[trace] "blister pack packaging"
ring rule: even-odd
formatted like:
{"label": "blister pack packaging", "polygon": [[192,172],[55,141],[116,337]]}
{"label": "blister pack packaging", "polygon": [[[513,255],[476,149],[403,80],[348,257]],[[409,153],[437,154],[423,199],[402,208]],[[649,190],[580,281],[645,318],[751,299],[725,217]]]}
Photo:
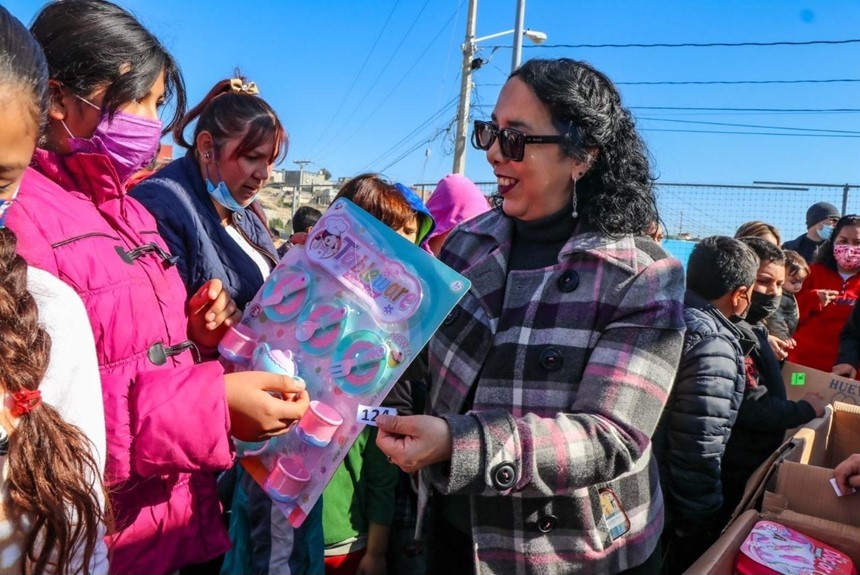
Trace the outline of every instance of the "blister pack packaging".
{"label": "blister pack packaging", "polygon": [[233,363],[233,370],[262,370],[299,377],[305,381],[312,405],[304,417],[285,434],[261,443],[234,441],[243,465],[297,528],[303,522],[364,425],[373,423],[388,392],[470,286],[470,282],[347,200],[339,199],[330,206],[308,237],[304,247],[290,249],[246,308],[241,324],[229,330],[219,346],[222,357]]}

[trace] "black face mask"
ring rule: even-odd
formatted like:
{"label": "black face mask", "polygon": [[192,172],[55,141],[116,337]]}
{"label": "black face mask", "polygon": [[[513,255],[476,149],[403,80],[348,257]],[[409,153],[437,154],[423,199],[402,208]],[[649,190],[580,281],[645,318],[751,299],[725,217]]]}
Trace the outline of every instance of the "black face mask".
{"label": "black face mask", "polygon": [[781,296],[770,295],[753,291],[749,310],[745,318],[748,323],[752,325],[757,323],[765,319],[777,311],[780,303]]}

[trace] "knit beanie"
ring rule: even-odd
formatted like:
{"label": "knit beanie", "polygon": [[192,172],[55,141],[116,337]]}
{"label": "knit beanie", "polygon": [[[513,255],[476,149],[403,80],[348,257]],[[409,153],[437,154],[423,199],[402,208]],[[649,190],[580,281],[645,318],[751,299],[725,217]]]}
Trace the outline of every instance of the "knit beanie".
{"label": "knit beanie", "polygon": [[814,204],[807,210],[806,217],[806,227],[811,228],[823,220],[833,217],[837,218],[841,217],[841,214],[835,206],[827,202],[819,202]]}

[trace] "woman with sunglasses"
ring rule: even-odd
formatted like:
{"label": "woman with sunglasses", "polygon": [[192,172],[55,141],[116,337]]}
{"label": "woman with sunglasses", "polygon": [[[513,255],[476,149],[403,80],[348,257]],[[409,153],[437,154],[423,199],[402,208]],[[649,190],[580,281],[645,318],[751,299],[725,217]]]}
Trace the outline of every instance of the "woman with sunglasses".
{"label": "woman with sunglasses", "polygon": [[[288,377],[260,372],[226,374],[212,356],[227,326],[238,319],[235,304],[217,279],[204,285],[189,301],[172,257],[158,233],[155,221],[142,205],[126,195],[125,182],[153,158],[163,131],[158,109],[171,95],[177,96],[175,122],[184,112],[184,88],[178,67],[161,43],[128,12],[105,0],[67,0],[47,4],[36,16],[30,30],[44,50],[47,61],[49,96],[45,134],[22,181],[15,204],[8,210],[7,224],[17,234],[19,253],[33,266],[48,271],[72,287],[84,302],[96,345],[104,407],[107,446],[105,479],[115,520],[106,540],[111,552],[111,572],[127,575],[168,573],[210,560],[229,548],[215,483],[215,473],[230,468],[233,458],[229,434],[249,441],[285,432],[291,421],[300,417],[308,407],[307,392]],[[288,394],[296,401],[283,401],[266,393],[270,390]]]}
{"label": "woman with sunglasses", "polygon": [[656,573],[660,567],[659,540],[663,524],[663,502],[650,443],[674,377],[682,343],[684,279],[681,265],[643,234],[658,217],[645,147],[613,83],[586,63],[561,59],[529,61],[511,75],[501,92],[490,122],[476,122],[473,143],[485,152],[498,180],[497,208],[458,227],[450,235],[439,258],[472,280],[472,289],[446,319],[430,343],[430,416],[380,417],[379,447],[408,473],[422,468],[435,489],[428,547],[429,573]]}

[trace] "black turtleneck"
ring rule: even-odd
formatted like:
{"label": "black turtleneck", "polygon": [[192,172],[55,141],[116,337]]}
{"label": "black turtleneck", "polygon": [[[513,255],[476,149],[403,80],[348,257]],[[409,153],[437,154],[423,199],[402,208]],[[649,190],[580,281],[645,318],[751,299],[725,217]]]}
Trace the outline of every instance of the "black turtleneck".
{"label": "black turtleneck", "polygon": [[533,270],[553,266],[558,262],[558,255],[565,243],[572,237],[577,220],[572,217],[570,205],[566,205],[562,210],[540,219],[532,221],[524,221],[515,219],[515,224],[508,270]]}

